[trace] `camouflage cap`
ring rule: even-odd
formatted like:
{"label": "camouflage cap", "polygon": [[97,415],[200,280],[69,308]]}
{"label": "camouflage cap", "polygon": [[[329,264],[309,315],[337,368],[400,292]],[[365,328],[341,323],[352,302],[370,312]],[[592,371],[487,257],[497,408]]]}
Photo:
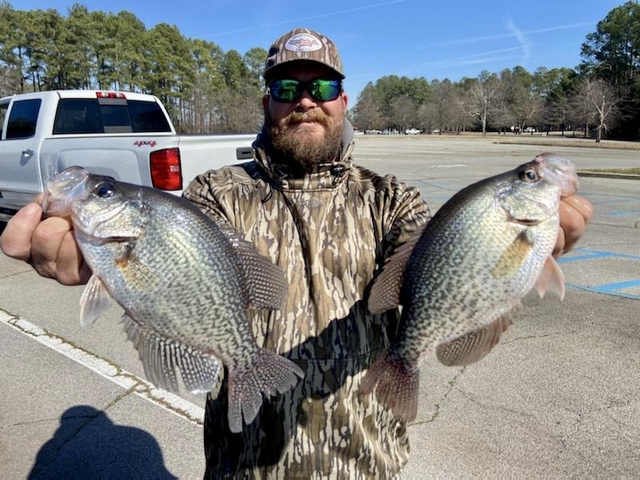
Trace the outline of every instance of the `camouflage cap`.
{"label": "camouflage cap", "polygon": [[332,69],[343,79],[345,78],[342,63],[336,46],[329,38],[307,28],[296,28],[277,39],[270,47],[265,65],[263,76],[266,79],[272,76],[275,68],[288,62],[302,60],[312,61],[320,63],[327,66]]}

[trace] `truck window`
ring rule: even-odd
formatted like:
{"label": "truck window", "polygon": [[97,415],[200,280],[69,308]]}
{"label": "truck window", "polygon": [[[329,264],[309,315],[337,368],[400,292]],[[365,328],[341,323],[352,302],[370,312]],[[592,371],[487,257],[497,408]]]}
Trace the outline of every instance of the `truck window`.
{"label": "truck window", "polygon": [[171,128],[166,116],[157,103],[136,101],[128,101],[130,116],[132,123],[133,132],[170,132]]}
{"label": "truck window", "polygon": [[67,98],[59,101],[55,119],[53,135],[68,134],[134,133],[155,132],[171,132],[171,127],[164,113],[157,103],[122,99],[75,99]]}
{"label": "truck window", "polygon": [[97,101],[90,99],[61,99],[59,102],[54,123],[53,134],[91,134],[104,133],[104,129],[102,123],[98,106]]}
{"label": "truck window", "polygon": [[39,111],[41,104],[41,99],[32,99],[28,100],[15,101],[12,105],[7,126],[6,139],[21,139],[31,137],[35,135],[36,125]]}

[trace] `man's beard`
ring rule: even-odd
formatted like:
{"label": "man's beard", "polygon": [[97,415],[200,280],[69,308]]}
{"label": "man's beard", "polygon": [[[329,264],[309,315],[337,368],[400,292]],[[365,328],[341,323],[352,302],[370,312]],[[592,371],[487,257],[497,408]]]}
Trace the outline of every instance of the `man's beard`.
{"label": "man's beard", "polygon": [[[307,112],[293,112],[286,117],[277,126],[269,114],[265,115],[265,123],[270,139],[270,155],[275,162],[300,167],[303,172],[314,172],[318,164],[331,163],[340,159],[342,148],[343,121],[335,123],[321,111],[315,110]],[[298,126],[298,122],[310,120],[319,123],[325,128],[325,137],[321,138],[295,131]]]}

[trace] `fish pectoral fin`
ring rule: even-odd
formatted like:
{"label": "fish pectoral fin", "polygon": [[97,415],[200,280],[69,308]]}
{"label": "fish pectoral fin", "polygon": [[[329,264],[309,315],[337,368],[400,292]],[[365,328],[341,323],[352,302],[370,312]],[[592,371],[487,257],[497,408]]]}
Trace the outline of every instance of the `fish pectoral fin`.
{"label": "fish pectoral fin", "polygon": [[494,266],[491,272],[495,278],[508,278],[513,277],[517,273],[531,251],[533,243],[533,235],[530,229],[525,229],[517,235],[515,239],[503,253]]}
{"label": "fish pectoral fin", "polygon": [[163,336],[156,332],[147,328],[125,314],[123,317],[124,327],[127,337],[133,344],[137,351],[144,368],[145,374],[151,383],[172,392],[179,393],[178,371],[187,390],[194,395],[211,391],[214,399],[218,394],[223,374],[222,366],[219,360],[212,355],[200,352],[182,343]]}
{"label": "fish pectoral fin", "polygon": [[480,360],[492,350],[494,346],[498,344],[502,334],[513,324],[513,318],[520,309],[519,305],[513,309],[487,325],[446,342],[439,344],[436,348],[436,355],[441,364],[448,366],[465,366],[476,362]]}
{"label": "fish pectoral fin", "polygon": [[368,295],[368,308],[373,313],[380,313],[396,307],[400,304],[400,295],[406,267],[409,258],[414,248],[420,237],[419,234],[412,237],[405,243],[396,249],[396,250],[387,260],[379,276],[375,278]]}
{"label": "fish pectoral fin", "polygon": [[550,255],[545,262],[543,269],[534,287],[542,299],[547,291],[557,294],[562,301],[565,293],[565,278],[563,273],[556,260]]}
{"label": "fish pectoral fin", "polygon": [[85,288],[81,297],[80,304],[80,321],[82,328],[93,323],[104,313],[108,310],[112,302],[112,298],[101,280],[96,275],[92,275]]}

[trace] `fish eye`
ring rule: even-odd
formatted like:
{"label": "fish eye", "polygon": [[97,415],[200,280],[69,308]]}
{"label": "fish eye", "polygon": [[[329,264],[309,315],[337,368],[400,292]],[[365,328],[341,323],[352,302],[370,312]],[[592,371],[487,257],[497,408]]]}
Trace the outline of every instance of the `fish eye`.
{"label": "fish eye", "polygon": [[115,189],[113,185],[109,183],[104,183],[100,184],[96,187],[95,192],[98,197],[104,198],[108,198],[113,196],[115,192]]}
{"label": "fish eye", "polygon": [[533,182],[538,181],[539,177],[535,169],[529,168],[524,170],[520,173],[520,176],[521,180],[528,182]]}

